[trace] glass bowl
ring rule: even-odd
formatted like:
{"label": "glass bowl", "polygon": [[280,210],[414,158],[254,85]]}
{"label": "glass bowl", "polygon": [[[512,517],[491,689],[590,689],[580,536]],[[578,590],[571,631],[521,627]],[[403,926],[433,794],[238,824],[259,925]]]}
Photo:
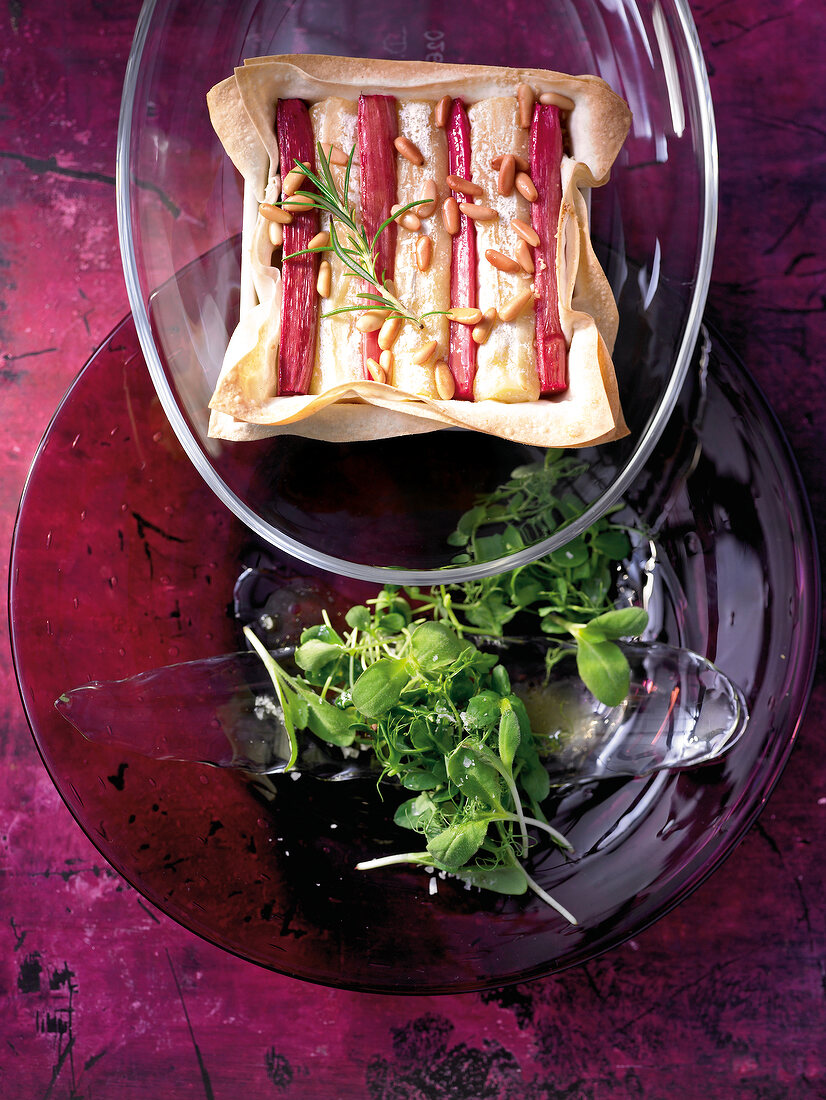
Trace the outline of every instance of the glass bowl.
{"label": "glass bowl", "polygon": [[[717,209],[716,137],[707,76],[693,22],[685,0],[631,0],[617,5],[591,0],[487,0],[456,6],[434,3],[245,0],[233,5],[196,0],[148,0],[141,14],[125,80],[118,145],[118,218],[127,287],[141,347],[163,408],[186,454],[220,500],[263,540],[311,565],[363,580],[425,583],[493,574],[556,549],[607,511],[632,484],[656,444],[681,389],[696,343],[711,272]],[[465,432],[441,431],[421,437],[340,446],[286,436],[236,444],[209,438],[207,406],[238,311],[242,194],[239,178],[210,126],[205,93],[247,57],[300,52],[536,67],[600,75],[627,100],[635,118],[608,185],[591,195],[592,238],[620,306],[620,327],[615,360],[629,437],[583,454],[589,477],[578,489],[586,510],[551,537],[486,563],[457,564],[446,537],[477,494],[493,488],[515,467],[541,456],[536,450]]]}

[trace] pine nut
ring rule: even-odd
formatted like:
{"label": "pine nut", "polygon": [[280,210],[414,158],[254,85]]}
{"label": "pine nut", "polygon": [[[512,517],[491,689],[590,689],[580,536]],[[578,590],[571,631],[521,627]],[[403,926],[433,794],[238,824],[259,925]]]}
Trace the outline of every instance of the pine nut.
{"label": "pine nut", "polygon": [[523,129],[528,129],[531,125],[535,99],[535,95],[533,90],[528,84],[520,83],[517,88],[517,95],[519,118],[519,126]]}
{"label": "pine nut", "polygon": [[483,221],[492,221],[498,219],[498,212],[487,205],[463,202],[459,204],[459,208],[462,213],[474,220]]}
{"label": "pine nut", "polygon": [[516,164],[515,157],[511,154],[506,154],[502,159],[499,169],[498,184],[497,188],[500,196],[508,196],[512,193],[514,185],[516,170]]}
{"label": "pine nut", "polygon": [[416,208],[416,212],[420,218],[430,217],[434,213],[436,206],[438,193],[435,180],[431,179],[427,179],[422,188],[422,196],[426,201],[419,203]]}
{"label": "pine nut", "polygon": [[399,204],[394,204],[391,208],[390,215],[395,217],[397,222],[406,229],[412,232],[418,232],[421,227],[421,220],[411,209],[397,217],[396,216],[403,207]]}
{"label": "pine nut", "polygon": [[391,374],[394,364],[394,355],[391,349],[383,349],[380,355],[379,364],[387,377]]}
{"label": "pine nut", "polygon": [[491,168],[498,172],[501,168],[502,163],[506,156],[513,156],[517,171],[523,171],[528,172],[530,167],[529,162],[527,159],[517,154],[504,154],[492,158],[491,163]]}
{"label": "pine nut", "polygon": [[451,190],[452,190],[473,198],[482,196],[484,192],[482,187],[462,177],[455,175],[447,175],[446,181]]}
{"label": "pine nut", "polygon": [[455,199],[451,196],[445,200],[442,206],[442,218],[445,230],[453,236],[458,235],[460,228],[459,207]]}
{"label": "pine nut", "polygon": [[538,234],[528,223],[521,219],[515,218],[511,222],[511,226],[518,235],[531,247],[537,247],[540,243]]}
{"label": "pine nut", "polygon": [[574,101],[568,97],[558,93],[551,92],[541,93],[539,100],[540,103],[547,106],[555,106],[564,111],[570,111],[574,109],[575,105]]}
{"label": "pine nut", "polygon": [[481,321],[483,316],[482,311],[477,308],[469,307],[454,307],[447,311],[447,317],[452,321],[466,325],[476,325]]}
{"label": "pine nut", "polygon": [[413,363],[417,365],[423,365],[428,362],[435,352],[437,348],[437,340],[431,340],[420,348],[412,357]]}
{"label": "pine nut", "polygon": [[[385,279],[383,284],[386,294],[392,297],[395,297],[397,293],[395,281],[391,279]],[[388,314],[385,310],[385,316]]]}
{"label": "pine nut", "polygon": [[348,157],[341,148],[331,143],[322,143],[322,150],[325,158],[330,164],[343,167],[347,165],[348,161]]}
{"label": "pine nut", "polygon": [[429,235],[421,235],[416,242],[416,261],[418,269],[423,273],[428,271],[432,262],[433,250],[433,242]]}
{"label": "pine nut", "polygon": [[282,202],[282,209],[294,212],[305,212],[315,208],[315,200],[310,196],[294,195],[286,198]]}
{"label": "pine nut", "polygon": [[394,139],[394,145],[396,149],[403,157],[416,166],[421,166],[424,162],[424,156],[415,144],[407,137],[400,135]]}
{"label": "pine nut", "polygon": [[324,299],[329,298],[331,290],[331,285],[332,271],[330,263],[325,260],[320,262],[317,280],[317,293]]}
{"label": "pine nut", "polygon": [[368,358],[366,362],[367,369],[373,380],[379,383],[384,383],[386,380],[386,375],[384,370],[381,365],[372,358]]}
{"label": "pine nut", "polygon": [[531,203],[536,202],[538,195],[535,185],[528,174],[523,172],[518,172],[515,178],[515,186],[518,192]]}
{"label": "pine nut", "polygon": [[310,249],[316,249],[327,248],[330,241],[330,234],[326,231],[321,231],[311,239],[307,247]]}
{"label": "pine nut", "polygon": [[380,330],[386,317],[386,311],[380,310],[367,310],[358,317],[355,326],[357,330],[363,333],[374,332]]}
{"label": "pine nut", "polygon": [[445,129],[448,125],[452,103],[452,98],[448,95],[444,95],[437,103],[434,110],[434,121],[436,126],[441,129]]}
{"label": "pine nut", "polygon": [[379,347],[381,351],[389,350],[395,342],[401,329],[402,323],[402,318],[397,315],[386,318],[379,331],[378,340]]}
{"label": "pine nut", "polygon": [[517,244],[516,249],[516,257],[522,269],[529,274],[533,274],[535,270],[535,266],[530,246],[526,240],[520,239]]}
{"label": "pine nut", "polygon": [[293,195],[301,186],[306,178],[305,173],[294,169],[287,173],[283,181],[282,188],[284,195],[289,196]]}
{"label": "pine nut", "polygon": [[500,271],[512,274],[519,272],[521,269],[518,262],[499,251],[494,249],[487,249],[485,253],[486,258],[490,264]]}
{"label": "pine nut", "polygon": [[482,320],[472,330],[472,339],[477,345],[481,345],[485,343],[489,337],[493,326],[498,317],[496,309],[492,307],[485,310]]}
{"label": "pine nut", "polygon": [[439,360],[434,369],[434,379],[437,391],[441,400],[451,400],[455,392],[455,382],[446,362]]}
{"label": "pine nut", "polygon": [[515,296],[503,307],[498,310],[499,316],[502,321],[507,322],[514,320],[521,314],[529,302],[533,301],[534,297],[534,292],[530,289],[526,289]]}
{"label": "pine nut", "polygon": [[261,203],[259,206],[259,212],[263,217],[269,221],[278,223],[282,225],[291,224],[293,220],[292,214],[278,206],[268,203]]}
{"label": "pine nut", "polygon": [[283,225],[274,221],[267,222],[268,236],[273,248],[277,248],[283,245]]}

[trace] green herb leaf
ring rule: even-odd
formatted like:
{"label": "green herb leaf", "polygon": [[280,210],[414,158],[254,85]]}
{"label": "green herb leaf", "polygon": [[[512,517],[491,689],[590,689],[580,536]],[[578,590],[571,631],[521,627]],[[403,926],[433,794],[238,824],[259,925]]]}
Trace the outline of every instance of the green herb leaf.
{"label": "green herb leaf", "polygon": [[406,661],[402,659],[382,658],[365,669],[353,685],[352,694],[353,704],[359,712],[369,719],[379,718],[398,703],[402,691],[409,681],[409,675]]}
{"label": "green herb leaf", "polygon": [[630,684],[630,671],[627,660],[622,652],[614,642],[605,640],[592,640],[582,632],[578,637],[577,654],[577,666],[579,674],[586,686],[598,700],[608,706],[618,706],[627,696]]}
{"label": "green herb leaf", "polygon": [[464,866],[478,851],[485,839],[488,827],[487,819],[472,819],[448,827],[428,840],[427,849],[444,868],[454,871]]}
{"label": "green herb leaf", "polygon": [[507,768],[512,768],[515,756],[521,740],[521,733],[519,720],[509,700],[502,700],[502,711],[498,731],[498,749],[500,758]]}
{"label": "green herb leaf", "polygon": [[606,612],[592,619],[584,628],[582,633],[592,636],[599,636],[603,639],[618,639],[626,637],[637,637],[644,631],[648,623],[648,614],[644,609],[637,607],[627,607]]}

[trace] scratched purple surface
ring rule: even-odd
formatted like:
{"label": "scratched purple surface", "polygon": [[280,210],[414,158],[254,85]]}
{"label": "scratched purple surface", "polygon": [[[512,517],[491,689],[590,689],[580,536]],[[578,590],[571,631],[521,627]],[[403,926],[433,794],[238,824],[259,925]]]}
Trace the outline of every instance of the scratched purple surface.
{"label": "scratched purple surface", "polygon": [[[0,1096],[29,1098],[211,1097],[364,1098],[379,1100],[624,1099],[628,1097],[826,1097],[826,892],[822,855],[826,802],[826,684],[821,673],[790,764],[759,821],[726,865],[677,910],[623,948],[564,976],[482,995],[394,998],[321,989],[267,973],[207,945],[154,910],[104,864],[64,807],[36,754],[17,695],[7,644],[0,659]],[[11,1],[0,14],[0,519],[6,545],[28,466],[48,418],[79,368],[127,310],[114,221],[114,150],[120,87],[139,5]],[[715,95],[721,152],[721,225],[710,301],[721,328],[767,393],[800,461],[823,542],[826,421],[822,244],[826,219],[822,112],[817,95],[826,48],[826,11],[819,0],[720,0],[693,5]]]}

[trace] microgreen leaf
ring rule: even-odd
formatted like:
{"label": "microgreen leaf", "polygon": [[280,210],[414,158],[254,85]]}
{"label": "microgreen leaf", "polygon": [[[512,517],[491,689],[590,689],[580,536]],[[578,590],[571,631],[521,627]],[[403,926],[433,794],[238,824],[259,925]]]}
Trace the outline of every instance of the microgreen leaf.
{"label": "microgreen leaf", "polygon": [[582,632],[578,637],[577,654],[577,666],[579,674],[584,683],[599,701],[609,706],[618,706],[627,696],[630,683],[630,672],[627,660],[622,652],[614,642],[605,640],[593,640]]}
{"label": "microgreen leaf", "polygon": [[471,818],[448,827],[428,840],[427,849],[444,868],[451,870],[457,870],[465,865],[478,851],[485,839],[488,827],[487,819],[482,818]]}
{"label": "microgreen leaf", "polygon": [[406,661],[402,659],[382,658],[365,669],[353,685],[352,694],[353,704],[359,712],[369,719],[379,718],[398,703],[402,691],[409,681],[409,675]]}
{"label": "microgreen leaf", "polygon": [[645,629],[648,623],[648,614],[644,609],[636,607],[627,607],[606,612],[594,618],[583,629],[581,633],[590,636],[599,636],[603,639],[614,639],[639,636]]}

